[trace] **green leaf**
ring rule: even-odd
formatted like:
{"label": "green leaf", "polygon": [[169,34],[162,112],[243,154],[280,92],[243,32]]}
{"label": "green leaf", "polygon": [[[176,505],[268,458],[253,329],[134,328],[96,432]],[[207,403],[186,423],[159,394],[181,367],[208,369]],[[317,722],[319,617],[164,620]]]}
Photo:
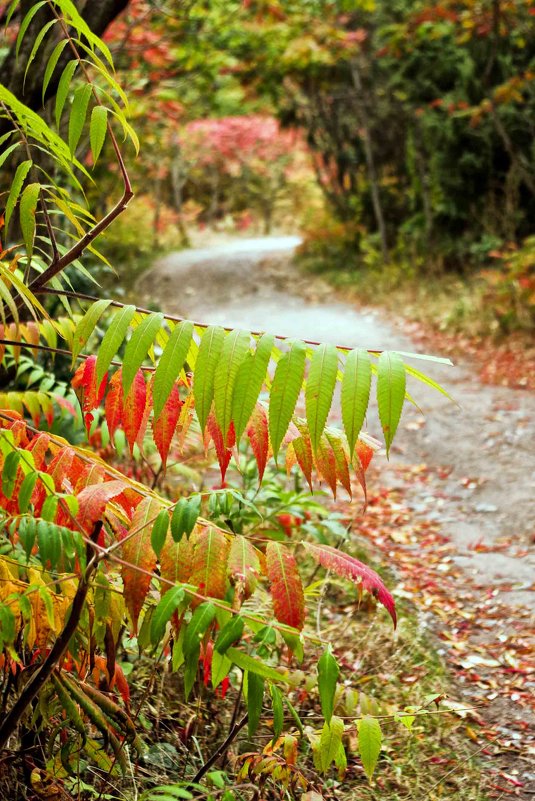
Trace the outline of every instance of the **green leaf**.
{"label": "green leaf", "polygon": [[338,369],[338,355],[335,345],[321,344],[315,350],[312,357],[305,391],[306,415],[311,442],[314,452],[316,452],[320,438],[323,433],[332,402]]}
{"label": "green leaf", "polygon": [[377,398],[379,415],[385,439],[386,448],[388,456],[400,419],[404,401],[406,388],[406,376],[404,364],[401,357],[395,352],[383,352],[378,359],[377,390]]}
{"label": "green leaf", "polygon": [[204,602],[196,608],[188,625],[185,632],[183,644],[183,649],[184,655],[187,659],[193,654],[198,654],[200,647],[200,643],[208,628],[214,620],[216,613],[216,608],[211,602]]}
{"label": "green leaf", "polygon": [[46,4],[47,0],[42,0],[31,7],[24,17],[20,25],[16,41],[16,46],[15,50],[17,59],[18,59],[20,48],[27,30],[37,12]]}
{"label": "green leaf", "polygon": [[214,374],[223,345],[225,333],[222,327],[210,326],[205,331],[201,340],[194,371],[193,391],[195,407],[201,430],[203,434],[210,411],[214,395]]}
{"label": "green leaf", "polygon": [[339,666],[329,646],[321,656],[318,662],[318,686],[322,713],[327,723],[329,723],[332,717],[334,705],[334,701],[339,671]]}
{"label": "green leaf", "polygon": [[284,723],[283,698],[281,691],[274,685],[270,685],[270,692],[272,700],[273,720],[273,737],[272,742],[275,742],[283,731]]}
{"label": "green leaf", "polygon": [[24,518],[19,521],[18,534],[19,541],[26,554],[27,560],[29,560],[34,547],[37,531],[37,526],[34,518]]}
{"label": "green leaf", "polygon": [[104,106],[96,105],[93,109],[91,114],[90,129],[90,143],[94,164],[96,165],[103,146],[105,141],[107,130],[107,110]]}
{"label": "green leaf", "polygon": [[262,712],[264,691],[265,687],[263,678],[254,673],[247,673],[247,699],[248,721],[248,734],[251,739],[253,737],[259,725]]}
{"label": "green leaf", "polygon": [[274,456],[277,457],[282,441],[286,433],[294,411],[303,381],[306,355],[306,345],[300,341],[294,341],[278,362],[271,388],[269,410],[269,432]]}
{"label": "green leaf", "polygon": [[151,533],[151,545],[158,559],[161,551],[166,539],[169,527],[169,513],[164,508],[158,515],[153,525]]}
{"label": "green leaf", "polygon": [[320,757],[322,770],[325,774],[329,769],[331,764],[337,760],[339,750],[342,743],[342,738],[344,730],[344,723],[340,718],[333,716],[329,722],[325,722],[322,731],[320,741]]}
{"label": "green leaf", "polygon": [[214,620],[216,613],[216,608],[210,602],[205,602],[198,606],[195,610],[190,622],[185,631],[183,646],[183,652],[185,663],[185,672],[184,681],[185,696],[187,700],[195,679],[200,651],[200,643],[208,628]]}
{"label": "green leaf", "polygon": [[154,610],[151,621],[150,632],[150,642],[154,646],[160,643],[164,635],[166,626],[174,613],[183,601],[185,596],[185,592],[183,588],[178,585],[167,590]]}
{"label": "green leaf", "polygon": [[2,490],[6,498],[11,498],[14,488],[21,455],[19,451],[11,451],[5,458],[2,474]]}
{"label": "green leaf", "polygon": [[232,666],[231,660],[224,654],[219,653],[217,650],[214,650],[212,657],[211,676],[211,680],[213,688],[217,688],[222,681],[228,674]]}
{"label": "green leaf", "polygon": [[225,337],[218,360],[214,374],[215,418],[221,429],[224,442],[226,440],[232,417],[233,393],[238,371],[245,359],[250,347],[250,334],[239,330],[233,330]]}
{"label": "green leaf", "polygon": [[365,716],[357,721],[359,752],[365,772],[370,781],[374,772],[381,749],[382,735],[381,729],[378,720],[370,716]]}
{"label": "green leaf", "polygon": [[159,360],[155,373],[153,387],[154,419],[157,420],[162,411],[174,384],[183,368],[190,344],[193,332],[193,323],[189,321],[183,321],[175,326],[171,333]]}
{"label": "green leaf", "polygon": [[36,225],[36,211],[41,187],[39,183],[31,183],[26,186],[23,191],[20,200],[19,212],[20,216],[20,223],[28,258],[31,259],[35,235]]}
{"label": "green leaf", "polygon": [[163,313],[155,313],[144,317],[142,321],[133,332],[131,337],[126,346],[123,360],[122,375],[122,380],[124,395],[127,395],[134,379],[156,337],[157,333],[161,328],[164,317]]}
{"label": "green leaf", "polygon": [[69,119],[68,136],[68,142],[71,155],[74,156],[78,144],[84,127],[89,101],[92,94],[92,86],[89,84],[84,84],[75,90]]}
{"label": "green leaf", "polygon": [[68,39],[63,38],[55,47],[47,63],[43,79],[42,94],[42,101],[44,102],[46,91],[63,50],[68,43]]}
{"label": "green leaf", "polygon": [[[16,142],[11,145],[3,151],[0,155],[0,168],[2,166],[9,156],[14,150],[20,146],[20,142]],[[10,136],[12,132],[7,135]]]}
{"label": "green leaf", "polygon": [[30,501],[38,476],[36,472],[30,472],[24,479],[21,485],[18,498],[19,511],[23,515],[28,509]]}
{"label": "green leaf", "polygon": [[99,319],[112,301],[109,299],[101,299],[92,304],[78,323],[73,334],[72,357],[72,362],[71,366],[73,367],[79,354],[93,332]]}
{"label": "green leaf", "polygon": [[78,64],[78,60],[71,60],[65,67],[59,80],[56,94],[55,113],[56,127],[59,129],[63,109],[70,90],[70,87],[73,76]]}
{"label": "green leaf", "polygon": [[33,164],[32,160],[25,160],[18,165],[12,182],[8,198],[7,199],[5,209],[5,228],[7,229],[25,179]]}
{"label": "green leaf", "polygon": [[269,334],[263,334],[257,342],[255,352],[247,354],[238,371],[235,382],[232,403],[232,418],[234,422],[236,437],[236,441],[239,441],[248,423],[257,401],[265,380],[274,341],[274,337]]}
{"label": "green leaf", "polygon": [[451,401],[457,403],[454,399],[442,386],[425,374],[409,365],[405,364],[405,370],[407,374],[413,376],[418,380],[439,392]]}
{"label": "green leaf", "polygon": [[57,19],[52,19],[43,26],[39,31],[36,37],[31,51],[26,64],[24,75],[24,85],[25,83],[27,74],[29,69],[31,65],[34,60],[38,50],[41,45],[43,40],[50,29],[57,23]]}
{"label": "green leaf", "polygon": [[184,534],[188,537],[192,532],[200,513],[200,506],[201,500],[200,495],[192,498],[182,498],[175,506],[171,520],[171,533],[174,541],[178,543],[182,538]]}
{"label": "green leaf", "polygon": [[352,460],[356,443],[364,421],[369,401],[371,382],[371,362],[367,350],[355,349],[347,355],[342,383],[341,396],[341,409],[344,428],[348,442],[350,458]]}
{"label": "green leaf", "polygon": [[120,308],[114,316],[98,350],[96,366],[96,381],[98,387],[125,337],[129,325],[136,311],[136,307],[131,305]]}
{"label": "green leaf", "polygon": [[287,677],[273,668],[267,665],[262,661],[251,656],[233,647],[227,649],[226,654],[231,661],[238,667],[251,673],[254,673],[266,679],[273,681],[280,681],[287,682]]}
{"label": "green leaf", "polygon": [[225,654],[228,648],[241,639],[244,628],[244,620],[239,616],[234,614],[230,619],[221,629],[215,641],[214,650],[221,654]]}

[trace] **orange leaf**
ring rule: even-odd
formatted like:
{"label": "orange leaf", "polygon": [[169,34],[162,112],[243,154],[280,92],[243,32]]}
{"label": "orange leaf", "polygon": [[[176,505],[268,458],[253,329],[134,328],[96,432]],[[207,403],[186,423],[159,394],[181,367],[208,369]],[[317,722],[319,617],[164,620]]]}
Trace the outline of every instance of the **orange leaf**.
{"label": "orange leaf", "polygon": [[96,483],[85,487],[78,495],[79,508],[78,519],[86,531],[90,532],[94,526],[95,522],[102,519],[107,503],[123,491],[126,484],[121,480],[112,480],[104,483]]}
{"label": "orange leaf", "polygon": [[124,396],[122,382],[122,370],[120,367],[111,378],[105,404],[105,415],[108,427],[110,438],[112,441],[117,428],[123,423],[123,406]]}
{"label": "orange leaf", "polygon": [[134,513],[130,530],[122,546],[122,557],[129,565],[122,565],[122,576],[124,587],[124,597],[126,606],[131,616],[134,634],[137,633],[137,626],[140,613],[151,582],[151,576],[156,566],[157,558],[151,546],[151,535],[152,523],[163,507],[158,500],[145,497],[139,504]]}
{"label": "orange leaf", "polygon": [[271,584],[271,590],[275,615],[278,621],[299,630],[303,628],[305,617],[304,593],[301,579],[297,569],[295,557],[286,547],[276,542],[269,542],[266,548],[267,574]]}
{"label": "orange leaf", "polygon": [[261,404],[257,404],[254,409],[247,428],[247,432],[258,467],[259,480],[261,483],[267,462],[269,447],[268,420],[265,409]]}
{"label": "orange leaf", "polygon": [[312,491],[312,479],[313,459],[311,443],[308,435],[302,434],[301,436],[293,440],[292,443],[297,461],[306,479],[311,491]]}
{"label": "orange leaf", "polygon": [[190,537],[193,547],[192,569],[189,581],[192,585],[197,586],[202,595],[219,599],[224,599],[227,587],[227,561],[229,550],[229,544],[223,532],[215,528],[207,526],[197,528]]}
{"label": "orange leaf", "polygon": [[241,585],[243,598],[246,599],[252,595],[257,585],[261,569],[258,553],[250,541],[241,535],[236,535],[232,540],[229,552],[227,570],[229,576],[232,583]]}
{"label": "orange leaf", "polygon": [[324,434],[321,438],[316,453],[316,466],[321,476],[326,480],[330,487],[334,497],[336,498],[336,484],[337,480],[336,461],[332,447]]}
{"label": "orange leaf", "polygon": [[79,367],[76,371],[71,382],[71,384],[77,395],[84,413],[89,413],[94,409],[99,407],[105,392],[108,377],[107,373],[102,380],[99,387],[96,386],[96,356],[92,355],[87,358]]}

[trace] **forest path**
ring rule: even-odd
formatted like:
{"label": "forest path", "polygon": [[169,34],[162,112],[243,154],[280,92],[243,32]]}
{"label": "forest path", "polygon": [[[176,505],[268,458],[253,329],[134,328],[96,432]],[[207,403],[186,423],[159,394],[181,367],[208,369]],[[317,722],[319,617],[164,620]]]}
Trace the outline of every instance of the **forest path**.
{"label": "forest path", "polygon": [[[425,601],[430,611],[440,613],[444,604],[456,602],[456,613],[447,615],[446,625],[469,626],[469,632],[444,636],[447,657],[463,680],[477,684],[469,669],[480,681],[477,689],[466,686],[468,697],[488,705],[486,721],[502,719],[498,727],[501,740],[516,750],[515,742],[523,740],[533,688],[523,660],[530,647],[530,610],[534,607],[535,459],[535,395],[526,391],[483,385],[470,363],[450,367],[409,359],[410,364],[441,382],[460,405],[456,406],[437,392],[410,378],[409,389],[424,413],[407,404],[389,463],[379,456],[375,461],[380,468],[379,481],[400,496],[409,512],[409,528],[402,526],[398,538],[384,544],[394,566],[401,546],[404,558],[429,562],[438,583],[444,582],[443,596]],[[140,279],[136,295],[160,304],[164,310],[206,323],[219,324],[353,346],[414,352],[417,348],[403,332],[403,319],[392,320],[376,309],[358,308],[344,301],[322,280],[299,273],[290,258],[299,242],[297,237],[266,237],[258,239],[237,239],[167,255]],[[436,525],[451,543],[442,556],[410,536],[410,518]],[[380,437],[377,422],[370,416],[370,433]],[[535,781],[535,774],[520,770],[524,782]],[[480,653],[474,657],[473,648],[481,645]]]}

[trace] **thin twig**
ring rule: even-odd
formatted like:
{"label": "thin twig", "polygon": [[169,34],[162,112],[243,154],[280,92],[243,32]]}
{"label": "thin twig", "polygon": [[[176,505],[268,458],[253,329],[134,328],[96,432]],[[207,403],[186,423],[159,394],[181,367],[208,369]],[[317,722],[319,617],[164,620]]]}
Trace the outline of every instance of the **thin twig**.
{"label": "thin twig", "polygon": [[247,714],[237,723],[236,723],[225,740],[211,756],[207,761],[199,770],[192,780],[187,786],[199,783],[203,777],[222,754],[227,750],[243,727],[248,723],[248,714]]}

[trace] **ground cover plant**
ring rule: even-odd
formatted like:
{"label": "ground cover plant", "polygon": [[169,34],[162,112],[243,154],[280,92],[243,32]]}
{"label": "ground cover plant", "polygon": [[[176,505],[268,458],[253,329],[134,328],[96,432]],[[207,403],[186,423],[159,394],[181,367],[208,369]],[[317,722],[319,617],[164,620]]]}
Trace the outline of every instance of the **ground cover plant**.
{"label": "ground cover plant", "polygon": [[[44,95],[59,65],[52,120],[39,115],[1,85],[2,164],[14,159],[13,177],[5,193],[0,279],[3,391],[0,425],[2,531],[0,565],[3,718],[0,727],[4,792],[24,776],[27,796],[116,798],[140,786],[146,798],[188,798],[196,794],[225,799],[327,793],[357,762],[371,781],[381,752],[390,752],[390,729],[404,736],[436,713],[442,693],[431,690],[414,704],[402,693],[384,702],[344,678],[348,666],[321,622],[329,603],[324,570],[339,593],[349,591],[352,616],[378,604],[395,628],[399,615],[387,581],[348,548],[349,519],[333,516],[303,494],[302,487],[320,478],[331,492],[359,493],[354,516],[367,501],[366,470],[380,444],[362,431],[373,390],[388,455],[413,379],[440,388],[413,366],[418,355],[355,349],[207,325],[77,290],[79,277],[92,281],[82,259],[87,250],[98,259],[95,240],[126,209],[133,194],[125,152],[140,145],[128,117],[128,98],[114,76],[111,53],[68,0],[8,7],[7,22],[19,18],[14,48],[24,48],[32,22],[41,22],[28,55],[29,68],[40,48],[51,48],[41,90]],[[163,665],[175,679],[173,703],[179,698],[182,741],[189,750],[195,746],[193,727],[205,722],[202,759],[183,759],[173,773],[174,751],[150,748],[152,729],[162,724],[163,711],[151,711],[151,695]],[[86,139],[97,167],[106,141],[115,154],[114,172],[123,181],[115,205],[98,218],[87,205],[83,187],[92,181],[87,161],[77,157]],[[221,477],[193,493],[182,492],[183,458],[196,436],[215,451]],[[246,728],[249,746],[234,762],[232,786],[220,768],[239,733]],[[143,779],[143,766],[159,759],[171,783],[158,789]],[[228,694],[232,699],[227,730],[209,721]],[[331,426],[329,416],[339,383],[343,429]],[[141,694],[126,674],[149,673]],[[290,484],[273,474],[273,461],[285,464]],[[228,470],[238,471],[243,486],[226,480]],[[270,737],[256,740],[260,722]],[[269,473],[258,495],[251,488]]]}

